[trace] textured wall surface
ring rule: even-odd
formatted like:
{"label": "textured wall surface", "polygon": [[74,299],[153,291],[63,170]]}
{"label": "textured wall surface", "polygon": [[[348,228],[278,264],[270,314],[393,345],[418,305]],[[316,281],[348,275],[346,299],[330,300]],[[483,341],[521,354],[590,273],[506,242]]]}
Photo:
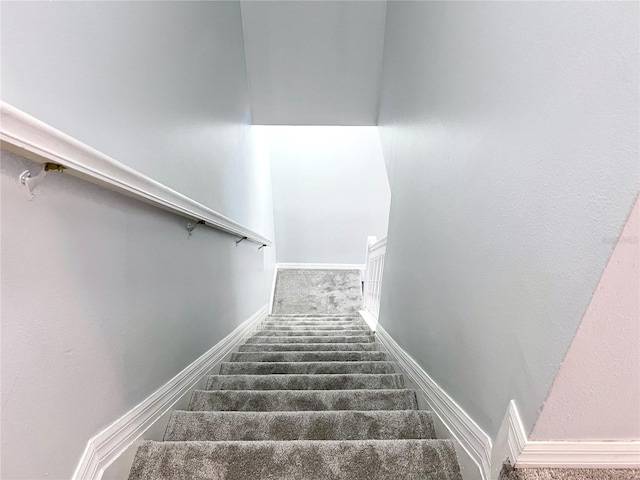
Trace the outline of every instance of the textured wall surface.
{"label": "textured wall surface", "polygon": [[496,2],[388,2],[380,122],[383,151],[391,173],[392,198],[380,320],[386,331],[421,365],[491,437],[495,436],[511,398],[515,399],[529,434],[613,250],[638,191],[638,3]]}
{"label": "textured wall surface", "polygon": [[639,232],[640,208],[637,201],[629,217],[558,374],[531,436],[532,440],[640,440],[640,264]]}
{"label": "textured wall surface", "polygon": [[276,236],[278,244],[278,262],[307,263],[333,263],[364,264],[367,236],[374,235],[380,238],[386,236],[390,198],[390,193],[378,133],[375,127],[275,127],[253,127],[268,134],[270,161],[272,170]]}

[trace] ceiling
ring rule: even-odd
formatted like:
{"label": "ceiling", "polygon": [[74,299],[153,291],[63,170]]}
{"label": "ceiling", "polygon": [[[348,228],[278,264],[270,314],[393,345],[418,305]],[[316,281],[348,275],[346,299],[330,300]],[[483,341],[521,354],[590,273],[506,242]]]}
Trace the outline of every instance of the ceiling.
{"label": "ceiling", "polygon": [[386,1],[241,1],[247,67],[252,108],[252,120],[255,125],[376,125],[380,90],[386,8]]}

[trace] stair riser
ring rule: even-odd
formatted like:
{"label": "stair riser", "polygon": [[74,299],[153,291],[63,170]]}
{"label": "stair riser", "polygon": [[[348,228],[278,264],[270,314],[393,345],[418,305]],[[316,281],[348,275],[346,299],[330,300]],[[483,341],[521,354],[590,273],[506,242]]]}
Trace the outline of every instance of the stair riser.
{"label": "stair riser", "polygon": [[282,442],[143,442],[135,456],[129,480],[185,479],[217,479],[231,480],[270,479],[291,480],[295,479],[314,480],[338,479],[363,480],[461,480],[453,445],[449,440],[396,440],[392,441],[334,441],[308,442],[304,441]]}
{"label": "stair riser", "polygon": [[269,324],[298,325],[306,326],[304,325],[324,325],[328,326],[333,325],[339,326],[340,325],[367,325],[364,321],[359,319],[339,320],[310,319],[288,319],[290,320],[282,319],[277,320],[273,319],[266,319],[261,323],[265,324]]}
{"label": "stair riser", "polygon": [[332,337],[367,336],[374,336],[373,332],[362,330],[288,330],[257,330],[253,336],[323,336]]}
{"label": "stair riser", "polygon": [[338,361],[342,362],[353,361],[386,361],[388,356],[383,352],[375,351],[371,352],[367,351],[350,352],[336,351],[322,351],[318,352],[236,352],[231,355],[230,362],[321,362]]}
{"label": "stair riser", "polygon": [[290,325],[275,325],[272,324],[268,325],[260,325],[257,330],[268,331],[300,331],[304,332],[309,331],[335,331],[337,332],[347,330],[351,330],[371,332],[369,327],[362,325],[298,325],[294,326]]}
{"label": "stair riser", "polygon": [[351,314],[347,315],[345,314],[341,315],[337,314],[271,314],[266,318],[270,320],[276,319],[289,320],[347,320],[361,320],[360,314]]}
{"label": "stair riser", "polygon": [[431,415],[424,411],[342,411],[320,412],[200,412],[176,411],[171,414],[163,441],[260,441],[271,440],[280,441],[303,440],[369,440],[426,439],[435,439],[435,432]]}
{"label": "stair riser", "polygon": [[278,319],[272,318],[267,318],[261,323],[269,324],[274,323],[290,325],[312,325],[316,324],[327,325],[347,325],[351,324],[362,325],[366,325],[365,321],[359,318],[337,318],[333,319],[321,318],[282,318]]}
{"label": "stair riser", "polygon": [[300,375],[271,375],[267,376],[261,375],[217,375],[209,376],[205,390],[331,390],[378,389],[404,389],[404,381],[402,375],[398,374],[376,375],[353,375],[315,375],[304,374]]}
{"label": "stair riser", "polygon": [[375,337],[370,335],[363,335],[361,336],[343,336],[339,337],[323,336],[255,336],[247,338],[245,343],[371,343],[375,341]]}
{"label": "stair riser", "polygon": [[239,347],[239,352],[265,352],[288,351],[379,351],[379,343],[319,343],[317,344],[246,344]]}
{"label": "stair riser", "polygon": [[276,362],[225,362],[221,364],[220,371],[220,375],[239,375],[243,374],[252,375],[289,374],[386,374],[395,373],[394,362]]}
{"label": "stair riser", "polygon": [[269,411],[321,411],[344,410],[417,410],[417,404],[415,394],[412,390],[354,390],[332,391],[318,390],[296,391],[209,391],[195,390],[192,396],[189,407],[190,411],[252,411],[256,412]]}

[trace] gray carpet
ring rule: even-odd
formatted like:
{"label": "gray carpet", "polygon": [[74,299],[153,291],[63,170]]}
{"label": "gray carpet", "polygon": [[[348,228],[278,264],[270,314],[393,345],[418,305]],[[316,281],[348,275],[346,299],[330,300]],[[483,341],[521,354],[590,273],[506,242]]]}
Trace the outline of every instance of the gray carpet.
{"label": "gray carpet", "polygon": [[265,352],[288,351],[377,351],[378,347],[377,343],[322,343],[292,344],[246,344],[239,347],[239,352]]}
{"label": "gray carpet", "polygon": [[369,335],[349,336],[313,336],[301,335],[299,336],[254,336],[246,340],[246,343],[364,343],[373,342],[374,340],[373,336]]}
{"label": "gray carpet", "polygon": [[218,375],[210,376],[206,386],[206,390],[337,390],[370,389],[389,389],[404,388],[404,377],[399,374],[348,374],[339,375],[331,374],[318,374],[280,375],[274,374],[269,376],[261,375]]}
{"label": "gray carpet", "polygon": [[362,304],[360,270],[297,270],[280,270],[277,275],[273,308],[275,314],[334,314],[341,315],[357,313]]}
{"label": "gray carpet", "polygon": [[498,480],[636,480],[640,479],[640,469],[585,469],[581,468],[571,469],[565,468],[515,469],[507,461],[503,466]]}
{"label": "gray carpet", "polygon": [[221,364],[220,375],[236,375],[240,374],[257,375],[284,374],[376,374],[395,373],[393,362],[374,361],[352,362],[326,362],[226,362]]}
{"label": "gray carpet", "polygon": [[322,351],[318,352],[306,351],[301,352],[293,351],[286,351],[284,352],[236,352],[231,355],[231,362],[327,362],[334,361],[338,362],[355,361],[383,361],[387,360],[386,353],[379,351]]}
{"label": "gray carpet", "polygon": [[258,479],[281,480],[436,480],[459,480],[460,476],[454,449],[451,442],[443,440],[414,440],[396,440],[310,441],[304,440],[292,441],[206,442],[199,441],[177,442],[145,442],[140,446],[132,467],[130,478],[143,479],[184,479],[249,480]]}
{"label": "gray carpet", "polygon": [[165,441],[188,441],[193,440],[216,441],[297,440],[382,440],[391,438],[412,439],[428,439],[435,438],[435,431],[432,418],[428,412],[413,410],[399,410],[395,411],[347,411],[261,412],[227,412],[173,411],[165,435]]}
{"label": "gray carpet", "polygon": [[377,480],[462,480],[452,441],[436,439],[431,413],[418,410],[415,392],[406,388],[403,376],[395,372],[394,365],[380,349],[372,331],[354,314],[360,306],[360,277],[357,271],[319,271],[287,270],[278,274],[274,303],[276,313],[265,320],[228,361],[221,364],[219,375],[209,375],[205,389],[193,392],[187,411],[173,411],[170,417],[163,442],[143,442],[136,454],[129,479],[306,480],[322,479]]}

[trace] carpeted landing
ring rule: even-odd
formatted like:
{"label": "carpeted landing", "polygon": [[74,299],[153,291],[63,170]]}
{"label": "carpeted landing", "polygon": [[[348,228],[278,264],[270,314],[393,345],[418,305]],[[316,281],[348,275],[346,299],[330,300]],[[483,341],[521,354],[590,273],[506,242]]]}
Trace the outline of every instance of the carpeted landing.
{"label": "carpeted landing", "polygon": [[163,442],[146,441],[138,448],[129,479],[304,480],[348,479],[353,480],[462,480],[452,442],[436,439],[431,413],[418,410],[415,391],[405,388],[403,376],[395,372],[394,365],[380,349],[374,335],[359,317],[341,313],[336,315],[280,314],[270,316],[227,362],[222,364],[219,375],[210,376],[205,390],[193,392],[188,411],[172,411]]}

